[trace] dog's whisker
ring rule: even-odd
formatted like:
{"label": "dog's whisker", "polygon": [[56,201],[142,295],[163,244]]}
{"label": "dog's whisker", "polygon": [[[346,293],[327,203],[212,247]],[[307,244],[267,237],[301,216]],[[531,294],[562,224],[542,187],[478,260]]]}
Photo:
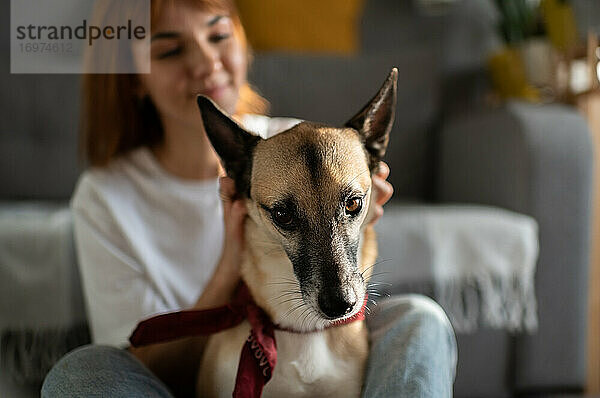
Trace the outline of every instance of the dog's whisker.
{"label": "dog's whisker", "polygon": [[375,264],[372,265],[366,268],[360,272],[361,277],[364,277],[365,274],[375,266]]}
{"label": "dog's whisker", "polygon": [[371,267],[387,262],[394,260],[393,258],[384,258],[382,259],[381,259],[372,264]]}
{"label": "dog's whisker", "polygon": [[265,240],[263,240],[255,238],[253,242],[257,244],[257,245],[261,245],[263,249],[267,249],[271,248],[281,250],[281,249],[278,243],[276,242]]}
{"label": "dog's whisker", "polygon": [[281,292],[281,294],[295,293],[300,294],[301,294],[301,291],[297,289],[283,289]]}
{"label": "dog's whisker", "polygon": [[323,326],[324,328],[325,324],[322,319],[322,318],[317,315],[315,315],[315,321],[316,325],[318,323],[320,323],[322,328]]}
{"label": "dog's whisker", "polygon": [[256,237],[253,241],[257,243],[263,244],[266,245],[277,245],[277,242],[268,240],[260,239],[256,239]]}
{"label": "dog's whisker", "polygon": [[311,307],[307,307],[308,310],[304,316],[301,322],[301,326],[300,330],[308,330],[306,329],[305,328],[305,324],[308,328],[309,327],[313,319],[314,315]]}
{"label": "dog's whisker", "polygon": [[371,297],[373,296],[378,298],[379,299],[387,297],[389,297],[389,294],[384,292],[376,291],[369,291],[368,293],[369,297]]}
{"label": "dog's whisker", "polygon": [[317,328],[320,322],[322,327],[322,318],[317,315],[317,314],[313,312],[312,315],[313,325],[312,323],[311,329],[317,329]]}
{"label": "dog's whisker", "polygon": [[299,292],[295,291],[291,291],[289,292],[285,292],[280,295],[279,296],[268,299],[268,302],[272,302],[280,299],[287,296],[293,295],[300,294]]}
{"label": "dog's whisker", "polygon": [[289,284],[294,285],[295,283],[296,282],[289,281],[283,281],[279,282],[269,282],[264,284],[267,285],[291,285]]}
{"label": "dog's whisker", "polygon": [[310,313],[309,325],[311,330],[315,330],[317,327],[317,326],[322,319],[317,312],[313,309]]}
{"label": "dog's whisker", "polygon": [[297,280],[291,278],[281,277],[279,278],[277,278],[276,281],[272,282],[265,283],[265,285],[292,285],[297,286]]}
{"label": "dog's whisker", "polygon": [[378,271],[377,273],[373,273],[371,276],[371,278],[378,277],[383,275],[387,275],[392,273],[388,271]]}
{"label": "dog's whisker", "polygon": [[279,321],[280,323],[288,319],[286,318],[296,309],[298,308],[294,308],[294,309],[289,311],[281,317],[280,321]]}
{"label": "dog's whisker", "polygon": [[376,262],[371,265],[367,267],[359,273],[362,275],[363,275],[374,267],[379,263],[377,262]]}
{"label": "dog's whisker", "polygon": [[302,319],[300,323],[301,324],[300,329],[301,330],[305,330],[304,327],[305,321],[306,323],[307,318],[310,318],[311,312],[311,307],[309,306],[307,306],[305,310],[300,316],[299,318],[302,317]]}
{"label": "dog's whisker", "polygon": [[302,299],[299,304],[299,305],[294,306],[294,307],[286,312],[282,318],[282,320],[286,319],[289,316],[295,311],[301,308],[305,305],[304,301]]}
{"label": "dog's whisker", "polygon": [[[307,305],[303,300],[299,308],[297,309],[299,310],[303,308],[305,309],[310,307],[308,306]],[[303,310],[301,314],[305,312]],[[299,318],[299,316],[296,316],[296,318]]]}
{"label": "dog's whisker", "polygon": [[272,256],[272,255],[277,253],[281,251],[280,248],[275,247],[273,248],[264,248],[264,256],[267,257]]}
{"label": "dog's whisker", "polygon": [[369,287],[374,286],[392,286],[392,284],[391,283],[383,282],[369,282],[368,285]]}
{"label": "dog's whisker", "polygon": [[279,277],[278,280],[285,281],[297,282],[297,280],[293,278],[289,277]]}
{"label": "dog's whisker", "polygon": [[296,300],[300,300],[303,298],[299,297],[291,297],[293,298],[289,298],[278,303],[279,304],[281,305],[286,303],[289,302]]}
{"label": "dog's whisker", "polygon": [[289,303],[288,307],[292,307],[296,308],[302,305],[302,299],[297,297],[293,297],[295,298],[288,299],[282,302],[278,302],[277,305],[280,306],[284,306],[284,304]]}
{"label": "dog's whisker", "polygon": [[289,297],[281,301],[278,301],[277,305],[282,305],[289,302],[296,300],[302,301],[302,297],[300,293],[292,295],[288,295],[286,296],[291,296],[293,297]]}
{"label": "dog's whisker", "polygon": [[377,306],[377,302],[373,299],[370,299],[367,301],[371,303],[375,306]]}
{"label": "dog's whisker", "polygon": [[269,257],[279,254],[277,253],[281,253],[281,249],[277,247],[273,247],[275,248],[265,248],[264,251],[265,256]]}
{"label": "dog's whisker", "polygon": [[282,296],[279,296],[278,298],[284,296],[282,295],[291,294],[301,294],[301,292],[293,286],[289,286],[289,287],[284,285],[284,286],[281,287],[281,290],[274,292],[274,294],[278,293]]}
{"label": "dog's whisker", "polygon": [[284,286],[279,285],[282,286],[277,290],[281,289],[280,292],[280,293],[284,293],[293,292],[301,293],[301,291],[296,286],[282,285]]}
{"label": "dog's whisker", "polygon": [[381,260],[376,262],[366,268],[362,271],[360,272],[361,276],[362,276],[370,270],[371,270],[377,265],[381,264],[385,262],[391,261],[394,259],[383,259]]}
{"label": "dog's whisker", "polygon": [[374,308],[375,307],[377,306],[377,302],[373,299],[369,298],[369,299],[366,306],[365,305],[365,310],[368,314],[368,315],[372,314],[372,310],[369,304],[372,304]]}
{"label": "dog's whisker", "polygon": [[321,323],[321,319],[314,311],[313,313],[314,325],[312,327],[313,329],[316,328],[319,323],[320,321]]}

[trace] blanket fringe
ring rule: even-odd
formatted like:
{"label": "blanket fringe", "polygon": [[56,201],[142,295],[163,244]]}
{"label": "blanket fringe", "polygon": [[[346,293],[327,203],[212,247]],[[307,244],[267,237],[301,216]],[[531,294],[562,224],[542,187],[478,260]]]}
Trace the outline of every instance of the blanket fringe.
{"label": "blanket fringe", "polygon": [[525,277],[501,278],[484,273],[462,280],[445,281],[436,283],[430,282],[413,282],[386,288],[377,289],[377,296],[381,299],[386,296],[399,294],[416,293],[426,295],[437,301],[447,314],[456,332],[465,334],[475,332],[481,328],[503,329],[511,333],[535,333],[538,327],[537,306],[532,276]]}
{"label": "blanket fringe", "polygon": [[439,304],[445,309],[456,331],[462,333],[472,333],[480,327],[487,327],[495,329],[503,329],[513,333],[535,333],[538,327],[537,314],[537,305],[532,277],[526,278],[516,276],[511,278],[499,278],[489,274],[482,273],[459,281],[447,281],[439,284],[435,289],[434,295]]}
{"label": "blanket fringe", "polygon": [[20,384],[33,383],[40,383],[54,364],[65,354],[75,348],[90,342],[90,333],[87,324],[79,324],[67,329],[56,329],[34,330],[28,329],[3,331],[0,337],[0,363],[2,371],[9,375],[14,381]]}

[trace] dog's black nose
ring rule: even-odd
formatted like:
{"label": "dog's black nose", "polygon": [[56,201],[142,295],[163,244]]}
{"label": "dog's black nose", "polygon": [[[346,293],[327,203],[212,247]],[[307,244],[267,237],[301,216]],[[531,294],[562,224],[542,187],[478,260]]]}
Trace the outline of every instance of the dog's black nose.
{"label": "dog's black nose", "polygon": [[356,303],[355,297],[350,298],[339,295],[322,295],[319,299],[319,306],[323,312],[327,317],[334,318],[338,318],[348,314],[353,310]]}

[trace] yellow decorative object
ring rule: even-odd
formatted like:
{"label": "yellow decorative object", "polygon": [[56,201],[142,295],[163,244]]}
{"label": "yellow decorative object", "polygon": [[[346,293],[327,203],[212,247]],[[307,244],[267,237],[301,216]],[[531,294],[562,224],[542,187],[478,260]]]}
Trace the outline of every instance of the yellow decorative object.
{"label": "yellow decorative object", "polygon": [[567,2],[559,0],[542,0],[541,4],[541,8],[543,15],[548,36],[552,44],[559,50],[564,51],[574,48],[577,44],[578,40],[576,22],[573,9]]}
{"label": "yellow decorative object", "polygon": [[527,80],[524,66],[517,49],[506,47],[495,53],[489,58],[488,65],[493,85],[500,96],[504,98],[519,98],[534,102],[540,102],[540,92],[528,83]]}
{"label": "yellow decorative object", "polygon": [[360,20],[364,6],[364,0],[235,0],[250,43],[255,50],[278,50],[304,52],[331,53],[351,55],[358,51],[359,45]]}

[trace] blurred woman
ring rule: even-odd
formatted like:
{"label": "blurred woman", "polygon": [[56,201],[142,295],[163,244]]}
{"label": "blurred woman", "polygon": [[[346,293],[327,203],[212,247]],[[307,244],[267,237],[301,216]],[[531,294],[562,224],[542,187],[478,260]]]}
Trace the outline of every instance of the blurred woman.
{"label": "blurred woman", "polygon": [[[149,48],[142,45],[87,59],[91,64],[105,62],[131,62],[139,67],[149,54],[151,68],[148,74],[88,74],[83,79],[83,150],[91,167],[81,176],[72,201],[77,251],[93,345],[76,350],[61,360],[48,375],[42,390],[42,396],[152,396],[193,396],[197,370],[206,339],[195,337],[135,349],[127,346],[128,337],[140,320],[156,313],[191,308],[197,309],[215,307],[227,303],[239,282],[245,209],[241,201],[235,199],[234,182],[223,176],[219,161],[204,131],[195,98],[200,94],[208,96],[249,130],[266,138],[290,127],[299,121],[264,116],[267,103],[248,85],[249,50],[236,8],[230,0],[153,0],[151,4],[152,27]],[[441,362],[442,370],[434,368],[435,390],[451,394],[455,356],[454,339],[451,328],[437,306],[417,300],[392,302],[389,306],[381,304],[381,338],[411,339],[411,325],[416,321],[439,334],[443,344],[435,343],[435,352],[420,350],[432,367]],[[398,353],[395,358],[370,367],[367,381],[388,398],[398,382],[407,387],[405,368],[398,364],[406,360],[401,348],[388,345],[401,343],[393,339],[382,352]],[[385,180],[389,171],[384,163],[374,180],[379,216],[383,213],[382,206],[391,196],[393,187]],[[95,11],[99,20],[109,20],[112,15],[140,12],[132,3],[113,1]],[[392,369],[388,375],[381,369]]]}

